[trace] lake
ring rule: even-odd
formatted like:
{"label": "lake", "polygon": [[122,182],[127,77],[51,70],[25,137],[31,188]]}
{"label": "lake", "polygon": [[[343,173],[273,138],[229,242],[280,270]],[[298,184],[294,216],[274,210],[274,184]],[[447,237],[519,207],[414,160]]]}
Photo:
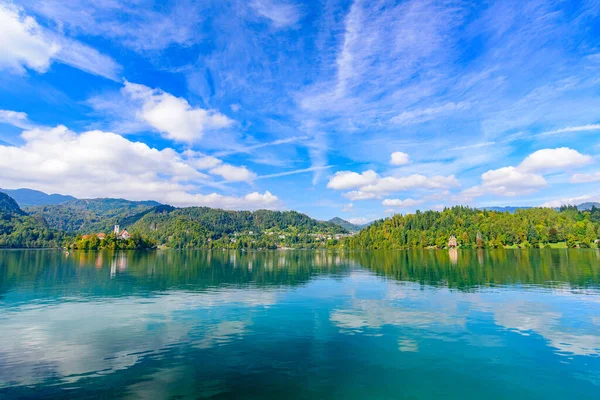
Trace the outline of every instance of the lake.
{"label": "lake", "polygon": [[0,398],[62,398],[161,399],[165,398],[342,399],[598,399],[600,391],[600,250],[543,250],[488,250],[367,252],[343,253],[321,251],[237,252],[211,251],[73,252],[23,250],[0,251]]}

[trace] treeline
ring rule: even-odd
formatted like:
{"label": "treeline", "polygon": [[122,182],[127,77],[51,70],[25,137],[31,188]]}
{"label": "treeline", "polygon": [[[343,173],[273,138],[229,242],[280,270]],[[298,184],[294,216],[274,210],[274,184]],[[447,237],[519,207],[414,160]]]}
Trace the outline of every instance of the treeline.
{"label": "treeline", "polygon": [[16,202],[9,196],[0,192],[0,248],[34,248],[59,247],[65,239],[65,234],[49,228],[44,219],[28,215],[20,209]]}
{"label": "treeline", "polygon": [[110,234],[101,239],[96,234],[90,235],[79,235],[71,242],[67,246],[73,249],[84,250],[101,250],[103,249],[118,250],[151,249],[156,247],[156,243],[138,233],[134,233],[129,239],[117,239],[114,234]]}
{"label": "treeline", "polygon": [[600,236],[600,209],[593,207],[588,211],[579,211],[575,206],[565,206],[558,210],[547,208],[518,209],[514,213],[480,210],[467,207],[457,206],[440,211],[429,211],[403,215],[395,215],[388,219],[377,221],[357,234],[342,241],[338,247],[350,249],[397,249],[420,248],[447,248],[450,236],[455,236],[459,246],[467,248],[500,248],[509,246],[528,247],[538,247],[546,244],[563,242],[569,247],[591,247]]}

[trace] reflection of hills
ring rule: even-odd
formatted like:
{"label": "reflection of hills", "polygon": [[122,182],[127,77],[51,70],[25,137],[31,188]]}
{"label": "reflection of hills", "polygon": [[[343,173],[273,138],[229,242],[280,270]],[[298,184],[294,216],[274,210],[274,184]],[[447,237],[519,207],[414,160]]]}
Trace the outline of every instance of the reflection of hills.
{"label": "reflection of hills", "polygon": [[117,296],[167,290],[187,290],[191,291],[230,286],[255,286],[262,287],[302,285],[316,275],[341,273],[348,267],[341,255],[324,251],[263,252],[185,251],[80,252],[73,252],[68,256],[58,251],[4,251],[0,257],[0,295],[18,286],[22,288],[35,287],[39,295],[46,287],[49,295],[70,295],[85,294],[95,296]]}
{"label": "reflection of hills", "polygon": [[350,253],[352,261],[380,275],[400,281],[407,281],[436,286],[447,286],[451,288],[467,289],[482,286],[507,285],[516,284],[539,285],[550,287],[568,284],[572,287],[600,287],[600,250],[530,250],[455,250],[455,252],[432,250],[381,251]]}
{"label": "reflection of hills", "polygon": [[566,285],[576,288],[600,287],[600,250],[499,250],[495,251],[458,250],[455,255],[445,251],[377,251],[342,253],[321,251],[251,252],[198,251],[98,252],[75,252],[67,256],[57,251],[3,251],[0,256],[0,296],[11,290],[24,293],[33,288],[40,294],[66,296],[82,294],[92,296],[116,296],[142,294],[155,291],[178,290],[197,291],[220,287],[269,287],[302,285],[319,275],[344,274],[352,267],[361,266],[378,275],[392,279],[429,285],[463,289],[485,286],[521,284],[551,287]]}

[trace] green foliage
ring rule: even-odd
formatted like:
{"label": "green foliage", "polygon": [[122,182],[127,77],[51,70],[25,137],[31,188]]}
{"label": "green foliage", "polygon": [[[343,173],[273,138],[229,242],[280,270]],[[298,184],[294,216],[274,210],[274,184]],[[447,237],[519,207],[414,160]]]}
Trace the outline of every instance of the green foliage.
{"label": "green foliage", "polygon": [[157,247],[154,242],[146,238],[142,237],[142,235],[138,233],[133,233],[129,239],[117,239],[114,234],[107,234],[104,239],[100,239],[97,235],[86,235],[82,236],[78,235],[74,242],[69,246],[74,249],[85,250],[101,250],[103,249],[118,250],[149,249]]}
{"label": "green foliage", "polygon": [[47,221],[50,228],[57,230],[75,233],[89,233],[109,231],[112,230],[113,225],[135,215],[142,213],[160,204],[153,201],[145,201],[139,202],[120,199],[83,199],[70,201],[60,204],[25,208],[29,214],[43,217]]}
{"label": "green foliage", "polygon": [[146,212],[140,217],[132,218],[136,221],[127,228],[130,232],[137,232],[149,238],[161,246],[172,248],[220,248],[243,249],[272,249],[284,247],[295,248],[313,248],[324,247],[328,238],[335,238],[335,234],[346,234],[346,230],[332,223],[317,221],[303,214],[293,211],[284,212],[264,210],[252,211],[228,211],[203,207],[193,207],[177,209],[160,206]]}
{"label": "green foliage", "polygon": [[561,207],[560,211],[548,208],[538,208],[520,209],[512,213],[481,210],[458,206],[439,212],[435,211],[417,212],[415,214],[397,215],[387,219],[378,221],[354,236],[347,238],[340,243],[339,247],[354,249],[398,249],[435,247],[440,248],[446,247],[450,236],[455,235],[461,247],[487,247],[491,248],[512,247],[537,247],[544,243],[554,243],[566,241],[569,247],[589,247],[599,236],[599,223],[595,218],[600,217],[596,209],[582,212],[571,206]]}
{"label": "green foliage", "polygon": [[10,197],[4,193],[0,193],[0,247],[9,248],[31,248],[58,247],[64,241],[65,237],[63,233],[54,231],[48,227],[44,219],[39,217],[29,216],[21,210],[15,201]]}

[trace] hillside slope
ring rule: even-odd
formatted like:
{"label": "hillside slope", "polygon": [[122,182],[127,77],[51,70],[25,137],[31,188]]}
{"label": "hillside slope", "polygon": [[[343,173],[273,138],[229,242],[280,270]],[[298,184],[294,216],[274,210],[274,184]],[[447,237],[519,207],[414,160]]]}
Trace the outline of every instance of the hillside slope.
{"label": "hillside slope", "polygon": [[50,228],[71,233],[90,233],[111,231],[114,224],[148,210],[161,204],[154,201],[132,201],[121,199],[101,198],[99,199],[79,199],[56,205],[43,206],[37,207],[29,207],[25,209],[29,214],[43,217],[47,221]]}
{"label": "hillside slope", "polygon": [[15,200],[6,194],[0,192],[0,247],[17,248],[24,248],[59,247],[64,237],[62,233],[50,229],[43,218],[34,216],[30,216],[20,209]]}

